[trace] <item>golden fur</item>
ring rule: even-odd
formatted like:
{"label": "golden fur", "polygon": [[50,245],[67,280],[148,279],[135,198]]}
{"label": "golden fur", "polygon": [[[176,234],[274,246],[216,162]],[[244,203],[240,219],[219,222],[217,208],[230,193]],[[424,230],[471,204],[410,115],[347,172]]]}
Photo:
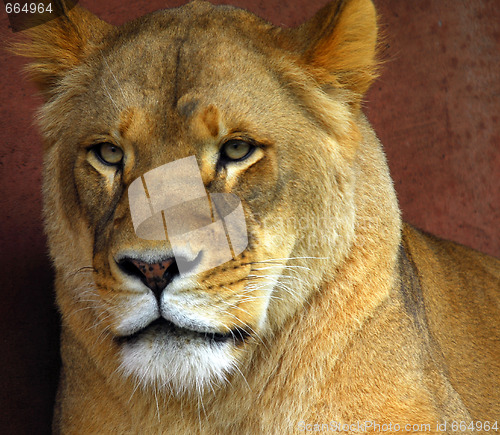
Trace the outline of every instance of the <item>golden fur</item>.
{"label": "golden fur", "polygon": [[[22,42],[13,49],[34,59],[29,70],[47,99],[38,116],[45,143],[44,185],[46,231],[56,271],[57,300],[62,317],[62,374],[54,420],[54,433],[285,434],[334,422],[412,425],[429,424],[438,433],[437,423],[459,422],[492,421],[500,417],[499,261],[461,246],[431,237],[401,222],[399,209],[381,145],[360,110],[361,99],[376,75],[377,20],[371,0],[334,0],[308,22],[295,29],[279,29],[240,9],[195,1],[180,8],[152,14],[120,27],[112,27],[78,6],[66,12],[66,16],[27,31],[32,42]],[[189,279],[173,281],[167,291],[186,304],[175,308],[187,318],[206,319],[220,334],[240,328],[250,334],[243,343],[229,342],[219,345],[150,333],[131,344],[120,339],[144,327],[153,299],[148,289],[123,274],[114,260],[125,251],[153,259],[172,248],[168,242],[140,240],[133,230],[126,191],[131,182],[154,167],[195,154],[207,191],[235,193],[243,202],[250,241],[248,249],[234,260]],[[219,147],[230,138],[250,139],[260,145],[248,159],[218,168]],[[120,169],[102,164],[89,149],[102,141],[118,145],[127,157]]]}

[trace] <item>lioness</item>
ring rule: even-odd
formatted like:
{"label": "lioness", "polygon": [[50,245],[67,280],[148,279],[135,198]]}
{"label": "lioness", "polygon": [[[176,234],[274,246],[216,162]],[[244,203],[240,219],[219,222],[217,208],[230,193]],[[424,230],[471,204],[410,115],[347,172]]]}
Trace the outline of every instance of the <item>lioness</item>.
{"label": "lioness", "polygon": [[[497,427],[500,410],[499,261],[462,246],[433,237],[403,223],[381,146],[360,108],[362,97],[378,74],[376,13],[370,0],[336,0],[327,5],[309,21],[293,30],[276,27],[243,10],[196,0],[180,8],[156,12],[119,27],[108,25],[83,8],[60,5],[62,17],[29,30],[30,42],[17,44],[17,53],[33,58],[29,71],[47,99],[38,116],[45,143],[44,192],[46,229],[56,272],[57,300],[62,317],[61,349],[63,366],[54,421],[54,433],[284,434],[304,431],[469,432]],[[190,195],[193,188],[184,178],[201,187],[200,203],[210,204],[208,224],[231,231],[224,217],[216,217],[215,195],[231,195],[243,216],[245,244],[241,253],[231,246],[231,258],[202,268],[203,262],[222,250],[197,237],[186,244],[174,238],[167,208],[154,208],[158,195]],[[198,208],[179,214],[175,225],[204,221]],[[152,173],[169,173],[168,181],[150,178]]]}

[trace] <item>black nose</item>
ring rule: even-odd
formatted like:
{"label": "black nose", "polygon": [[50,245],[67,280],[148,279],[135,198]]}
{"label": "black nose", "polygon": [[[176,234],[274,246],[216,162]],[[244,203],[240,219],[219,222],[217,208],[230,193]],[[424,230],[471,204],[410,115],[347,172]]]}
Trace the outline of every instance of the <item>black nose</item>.
{"label": "black nose", "polygon": [[118,264],[121,270],[127,274],[133,276],[138,277],[147,287],[151,289],[158,300],[162,292],[167,286],[179,273],[179,272],[175,258],[172,257],[158,262],[150,263],[137,259],[126,257],[119,261]]}

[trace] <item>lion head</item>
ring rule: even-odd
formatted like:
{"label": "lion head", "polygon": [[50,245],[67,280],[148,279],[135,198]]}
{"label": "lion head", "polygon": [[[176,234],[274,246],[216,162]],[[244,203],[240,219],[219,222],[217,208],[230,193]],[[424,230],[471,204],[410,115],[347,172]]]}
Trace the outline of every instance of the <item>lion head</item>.
{"label": "lion head", "polygon": [[[28,68],[47,100],[38,116],[45,143],[44,185],[46,231],[57,274],[55,287],[64,325],[100,368],[148,385],[163,387],[177,394],[214,388],[250,362],[253,352],[308,303],[325,281],[330,281],[355,244],[358,212],[355,157],[363,136],[359,101],[376,74],[376,21],[372,2],[359,0],[329,4],[306,24],[294,29],[278,28],[241,9],[195,1],[182,7],[151,14],[119,27],[110,26],[78,6],[56,20],[30,30],[32,41],[18,46],[18,51],[36,59]],[[239,231],[244,234],[245,246],[237,250],[229,243],[229,257],[216,258],[222,247],[211,244],[215,233],[173,242],[172,227],[185,225],[200,229],[217,223],[229,232],[223,216],[216,216],[213,197],[234,198],[234,209],[242,210]],[[172,190],[180,199],[174,217],[168,218],[166,209],[149,210],[151,204]],[[201,193],[187,206],[191,184],[185,180],[196,180]],[[140,221],[134,223],[133,208],[153,223],[139,230]],[[170,167],[168,177],[152,175]]]}

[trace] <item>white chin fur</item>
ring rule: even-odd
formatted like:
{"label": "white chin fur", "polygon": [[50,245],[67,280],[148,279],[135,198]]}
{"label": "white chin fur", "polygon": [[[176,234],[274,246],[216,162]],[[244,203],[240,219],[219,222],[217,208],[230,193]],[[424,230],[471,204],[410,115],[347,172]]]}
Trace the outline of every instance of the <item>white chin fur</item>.
{"label": "white chin fur", "polygon": [[123,344],[121,353],[122,361],[120,368],[125,376],[131,376],[144,388],[150,387],[164,389],[176,395],[191,393],[201,394],[208,389],[224,384],[227,380],[227,375],[232,372],[236,364],[235,358],[231,354],[232,343],[213,342],[200,338],[191,338],[188,343],[185,338],[163,333],[159,333],[154,335],[148,334]]}

